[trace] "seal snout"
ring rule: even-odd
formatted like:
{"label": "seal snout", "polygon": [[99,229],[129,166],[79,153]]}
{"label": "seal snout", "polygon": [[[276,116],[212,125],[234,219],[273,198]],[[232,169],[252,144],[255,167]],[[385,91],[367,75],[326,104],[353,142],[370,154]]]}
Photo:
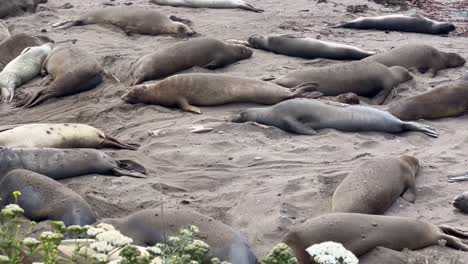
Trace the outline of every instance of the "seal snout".
{"label": "seal snout", "polygon": [[261,47],[261,43],[262,43],[264,39],[262,36],[256,35],[252,35],[254,36],[249,37],[247,41],[248,41],[248,42],[253,48],[257,48]]}

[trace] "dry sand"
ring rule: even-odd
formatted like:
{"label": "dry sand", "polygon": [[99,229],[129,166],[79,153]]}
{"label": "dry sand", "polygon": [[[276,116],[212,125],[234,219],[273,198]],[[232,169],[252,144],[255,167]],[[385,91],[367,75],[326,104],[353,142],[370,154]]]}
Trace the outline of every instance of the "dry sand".
{"label": "dry sand", "polygon": [[[101,218],[125,216],[134,211],[159,206],[161,198],[158,182],[162,182],[164,188],[163,197],[167,207],[191,208],[232,226],[248,238],[258,256],[264,256],[284,235],[290,228],[312,217],[328,212],[333,191],[347,173],[363,161],[369,158],[403,154],[415,155],[420,159],[422,167],[417,183],[417,201],[414,205],[399,199],[386,214],[413,217],[437,224],[448,224],[466,228],[468,217],[458,212],[449,204],[455,195],[467,190],[468,183],[446,183],[446,176],[451,173],[468,171],[468,116],[424,122],[436,128],[440,135],[436,140],[417,132],[394,135],[379,133],[344,133],[329,129],[323,130],[316,136],[301,136],[289,134],[277,129],[260,127],[249,124],[233,124],[224,122],[224,118],[233,111],[248,106],[242,105],[202,108],[204,115],[196,115],[162,107],[125,104],[119,97],[130,88],[109,78],[96,89],[77,95],[49,101],[33,109],[16,109],[6,105],[1,106],[0,125],[37,122],[77,122],[90,124],[118,138],[141,144],[139,151],[107,151],[117,157],[132,158],[144,164],[149,171],[149,179],[119,178],[100,176],[87,176],[60,181],[82,195],[95,209]],[[52,29],[50,24],[75,17],[84,12],[104,7],[104,3],[145,7],[192,20],[194,29],[203,35],[224,39],[244,39],[254,34],[291,33],[354,45],[360,48],[381,52],[396,46],[411,43],[424,43],[468,57],[468,38],[453,36],[447,37],[408,33],[328,29],[327,25],[355,18],[345,11],[348,4],[367,4],[370,8],[364,15],[393,14],[396,10],[362,0],[345,1],[331,0],[324,4],[309,0],[280,1],[276,0],[250,1],[254,5],[266,10],[262,14],[239,10],[194,9],[156,6],[145,0],[129,1],[71,0],[67,1],[49,0],[49,4],[41,5],[37,13],[5,20],[15,33],[23,32],[46,35],[57,41],[77,38],[76,45],[97,56],[107,70],[113,73],[124,82],[128,81],[126,74],[131,64],[145,54],[183,40],[168,36],[128,36],[116,28],[93,25],[71,28],[66,30]],[[306,60],[255,50],[253,57],[215,72],[257,78],[282,75],[305,67]],[[393,100],[425,92],[436,84],[457,79],[468,71],[466,67],[441,71],[435,79],[417,73],[414,81],[400,85],[396,90]],[[448,259],[459,253],[451,249],[435,246],[419,251],[430,259],[441,257],[440,263],[449,263]],[[38,88],[40,77],[18,89],[17,99]],[[214,131],[204,134],[194,134],[189,131],[195,125],[213,127]],[[321,66],[336,62],[315,59],[309,66]],[[56,8],[68,2],[75,6],[70,9]],[[468,263],[468,253],[461,253],[463,262]],[[409,14],[419,10],[411,9],[404,12]]]}

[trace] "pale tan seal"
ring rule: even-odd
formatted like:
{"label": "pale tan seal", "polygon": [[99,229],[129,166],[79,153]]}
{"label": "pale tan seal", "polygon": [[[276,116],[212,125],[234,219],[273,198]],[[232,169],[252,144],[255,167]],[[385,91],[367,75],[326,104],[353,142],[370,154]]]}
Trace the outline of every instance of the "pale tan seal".
{"label": "pale tan seal", "polygon": [[386,110],[395,116],[402,120],[436,119],[438,118],[453,117],[465,114],[468,109],[468,80],[462,80],[464,79],[440,85],[424,93],[399,100],[390,104]]}
{"label": "pale tan seal", "polygon": [[246,3],[242,0],[219,0],[215,1],[211,0],[150,0],[150,2],[160,5],[165,5],[179,7],[203,8],[217,8],[221,9],[230,8],[238,8],[250,11],[257,12],[263,12],[264,10],[257,8],[250,4]]}
{"label": "pale tan seal", "polygon": [[47,37],[41,36],[32,36],[25,33],[21,33],[17,34],[14,34],[2,42],[0,44],[0,70],[2,70],[7,64],[20,55],[23,50],[28,47],[40,46],[46,43],[53,43],[53,41]]}
{"label": "pale tan seal", "polygon": [[395,250],[401,250],[405,248],[413,250],[419,249],[430,246],[438,245],[440,240],[446,240],[446,246],[464,251],[468,251],[467,241],[459,238],[468,239],[468,234],[448,226],[437,226],[428,222],[411,218],[390,216],[381,216],[364,214],[346,213],[334,213],[323,215],[310,219],[304,223],[291,229],[291,230],[283,240],[293,251],[300,264],[312,264],[305,249],[312,245],[328,241],[340,243],[358,257],[367,253],[379,246]]}
{"label": "pale tan seal", "polygon": [[148,9],[128,7],[110,7],[94,11],[88,13],[75,20],[60,22],[53,25],[55,27],[64,29],[68,27],[95,24],[110,24],[118,27],[129,33],[133,33],[145,35],[173,34],[181,36],[190,36],[194,34],[193,30],[183,23],[171,20],[169,17],[153,9]]}
{"label": "pale tan seal", "polygon": [[71,46],[63,46],[61,47],[55,47],[42,64],[42,75],[48,74],[48,78],[52,82],[46,87],[36,91],[24,101],[23,107],[33,107],[51,98],[71,95],[92,89],[101,83],[104,78],[104,70],[96,58],[84,50]]}
{"label": "pale tan seal", "polygon": [[311,83],[303,84],[290,90],[274,84],[254,79],[217,74],[197,73],[175,75],[153,84],[135,86],[121,98],[126,102],[132,103],[156,104],[169,107],[177,106],[183,110],[194,113],[201,114],[200,109],[194,106],[212,106],[233,103],[239,103],[246,102],[262,104],[274,104],[287,99],[303,96],[315,91],[317,87],[317,83]]}
{"label": "pale tan seal", "polygon": [[0,43],[4,41],[6,39],[10,37],[11,35],[8,28],[7,24],[3,21],[0,21]]}
{"label": "pale tan seal", "polygon": [[419,162],[415,157],[404,155],[403,156],[378,158],[366,161],[357,166],[340,184],[334,192],[332,200],[332,212],[360,213],[365,214],[383,214],[393,203],[396,199],[404,193],[403,198],[409,202],[415,203],[416,197],[416,188],[415,179],[419,170]]}
{"label": "pale tan seal", "polygon": [[14,148],[47,148],[108,148],[137,149],[137,145],[124,143],[106,134],[100,130],[85,124],[71,123],[63,123],[61,124],[31,124],[23,125],[0,132],[0,146]]}
{"label": "pale tan seal", "polygon": [[453,68],[463,66],[467,60],[456,53],[450,53],[441,51],[431,46],[423,44],[410,44],[392,49],[388,51],[365,58],[363,61],[373,61],[381,63],[389,67],[396,66],[400,66],[410,70],[417,71],[421,73],[429,72],[433,77],[437,75],[438,71],[448,68]]}

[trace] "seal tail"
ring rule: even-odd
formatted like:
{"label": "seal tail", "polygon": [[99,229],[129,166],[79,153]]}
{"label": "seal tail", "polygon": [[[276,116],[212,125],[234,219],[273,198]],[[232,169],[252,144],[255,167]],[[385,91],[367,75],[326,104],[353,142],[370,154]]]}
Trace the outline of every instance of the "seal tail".
{"label": "seal tail", "polygon": [[246,10],[255,12],[260,13],[265,11],[262,9],[257,8],[250,4],[243,4],[238,7],[245,10]]}
{"label": "seal tail", "polygon": [[126,176],[138,178],[147,178],[145,175],[147,174],[147,170],[140,164],[134,161],[130,160],[117,160],[118,169],[117,167],[112,170],[116,176]]}
{"label": "seal tail", "polygon": [[343,23],[337,24],[336,25],[332,25],[331,28],[350,28],[350,24],[347,22]]}
{"label": "seal tail", "polygon": [[122,149],[137,150],[140,145],[136,144],[128,144],[120,141],[110,136],[106,135],[105,136],[104,140],[101,146],[106,147]]}
{"label": "seal tail", "polygon": [[429,136],[436,138],[438,137],[438,133],[436,132],[434,128],[419,123],[413,122],[403,122],[403,129],[406,131],[416,131],[421,132]]}
{"label": "seal tail", "polygon": [[66,21],[58,22],[53,24],[52,26],[53,28],[64,29],[70,28],[70,27],[83,25],[83,21],[81,20],[68,20]]}
{"label": "seal tail", "polygon": [[317,91],[319,84],[314,82],[311,83],[304,83],[296,86],[290,89],[293,92],[290,98],[302,97],[311,98],[316,99],[324,95],[322,93]]}

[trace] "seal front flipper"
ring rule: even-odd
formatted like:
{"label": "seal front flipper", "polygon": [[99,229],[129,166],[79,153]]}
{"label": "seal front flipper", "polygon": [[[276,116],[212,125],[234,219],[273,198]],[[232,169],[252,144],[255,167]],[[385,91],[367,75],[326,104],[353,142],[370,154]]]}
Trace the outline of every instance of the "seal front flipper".
{"label": "seal front flipper", "polygon": [[282,126],[281,126],[284,130],[298,134],[309,135],[316,135],[317,133],[315,130],[305,124],[302,123],[291,117],[287,117],[283,119]]}
{"label": "seal front flipper", "polygon": [[406,201],[411,203],[415,203],[416,199],[416,193],[414,188],[408,188],[403,194],[401,197],[402,199],[406,200]]}
{"label": "seal front flipper", "polygon": [[201,110],[198,108],[189,104],[186,98],[180,98],[177,103],[180,108],[185,111],[190,112],[197,114],[202,114]]}
{"label": "seal front flipper", "polygon": [[212,61],[211,61],[202,67],[203,68],[210,69],[214,69],[219,68],[223,66],[219,61],[214,60]]}
{"label": "seal front flipper", "polygon": [[303,83],[294,87],[290,89],[293,93],[290,98],[301,97],[314,98],[318,98],[324,95],[323,94],[323,93],[316,91],[319,86],[319,84],[315,82],[310,82],[312,83]]}

